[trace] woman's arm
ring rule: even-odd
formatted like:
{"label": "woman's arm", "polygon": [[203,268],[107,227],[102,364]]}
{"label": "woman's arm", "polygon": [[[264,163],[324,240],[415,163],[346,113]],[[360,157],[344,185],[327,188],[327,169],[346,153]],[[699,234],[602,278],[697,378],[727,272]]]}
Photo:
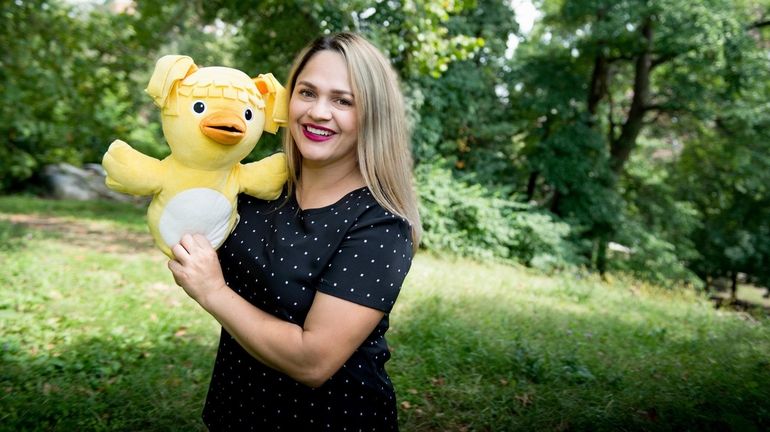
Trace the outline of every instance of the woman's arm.
{"label": "woman's arm", "polygon": [[311,387],[319,387],[336,372],[374,329],[383,316],[384,312],[329,295],[317,292],[303,327],[280,319],[257,308],[237,294],[226,285],[216,253],[203,235],[186,235],[172,250],[176,258],[167,263],[177,283],[208,312],[253,356],[265,364],[286,374],[296,380]]}

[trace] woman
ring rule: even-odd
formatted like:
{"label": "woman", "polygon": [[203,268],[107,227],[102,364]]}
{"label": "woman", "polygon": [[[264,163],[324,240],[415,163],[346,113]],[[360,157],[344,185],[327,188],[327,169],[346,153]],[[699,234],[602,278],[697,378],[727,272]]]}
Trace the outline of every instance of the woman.
{"label": "woman", "polygon": [[394,71],[381,53],[362,37],[347,32],[317,39],[298,55],[286,84],[290,93],[288,133],[283,137],[290,173],[286,196],[272,203],[241,195],[239,202],[240,223],[217,254],[202,236],[186,236],[173,249],[176,258],[168,264],[178,284],[223,326],[223,330],[202,419],[213,430],[397,430],[396,396],[383,364],[391,357],[383,335],[388,328],[388,315],[395,301],[419,240],[420,224],[411,179],[411,160],[403,101]]}

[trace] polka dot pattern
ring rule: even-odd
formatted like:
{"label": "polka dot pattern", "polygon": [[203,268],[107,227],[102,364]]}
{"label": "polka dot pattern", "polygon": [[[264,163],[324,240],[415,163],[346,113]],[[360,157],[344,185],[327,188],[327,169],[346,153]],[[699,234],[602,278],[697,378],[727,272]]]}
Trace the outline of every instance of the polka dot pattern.
{"label": "polka dot pattern", "polygon": [[412,244],[408,222],[384,210],[372,197],[368,188],[361,188],[346,195],[336,203],[319,209],[301,210],[294,198],[284,196],[274,201],[262,201],[246,195],[239,196],[240,222],[218,252],[226,281],[237,293],[256,306],[282,319],[302,326],[317,291],[385,312],[383,319],[337,373],[319,388],[311,389],[264,365],[252,357],[223,329],[203,415],[204,422],[212,430],[264,430],[377,431],[398,430],[395,393],[384,366],[391,356],[384,336],[388,328],[388,316],[411,264]]}

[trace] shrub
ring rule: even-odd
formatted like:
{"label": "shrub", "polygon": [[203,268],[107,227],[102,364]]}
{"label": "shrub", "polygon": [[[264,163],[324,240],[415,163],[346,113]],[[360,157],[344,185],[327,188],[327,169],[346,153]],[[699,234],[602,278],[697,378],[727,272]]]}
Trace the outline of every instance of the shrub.
{"label": "shrub", "polygon": [[630,248],[630,253],[612,253],[608,262],[609,269],[630,274],[637,278],[663,286],[668,287],[687,285],[699,288],[703,286],[702,280],[692,271],[688,268],[686,260],[681,257],[690,250],[681,251],[672,243],[662,238],[659,233],[652,233],[639,223],[626,219],[623,230],[618,233],[618,241]]}
{"label": "shrub", "polygon": [[422,246],[429,250],[449,252],[453,254],[485,260],[498,260],[511,261],[548,270],[564,267],[576,263],[576,256],[571,245],[566,239],[570,232],[569,225],[557,221],[549,214],[535,209],[529,205],[501,198],[478,184],[471,184],[454,178],[450,170],[442,167],[440,163],[419,165],[416,171],[421,214],[424,231]]}

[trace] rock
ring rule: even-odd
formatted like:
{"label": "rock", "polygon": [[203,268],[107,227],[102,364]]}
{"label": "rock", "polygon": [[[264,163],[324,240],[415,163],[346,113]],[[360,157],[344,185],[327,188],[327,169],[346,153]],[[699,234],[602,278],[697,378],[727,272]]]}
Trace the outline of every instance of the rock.
{"label": "rock", "polygon": [[100,164],[86,164],[82,169],[66,163],[58,163],[44,166],[41,174],[49,186],[51,195],[56,199],[90,200],[108,199],[116,201],[137,203],[146,201],[147,197],[136,197],[116,192],[106,188],[105,179],[106,174]]}

